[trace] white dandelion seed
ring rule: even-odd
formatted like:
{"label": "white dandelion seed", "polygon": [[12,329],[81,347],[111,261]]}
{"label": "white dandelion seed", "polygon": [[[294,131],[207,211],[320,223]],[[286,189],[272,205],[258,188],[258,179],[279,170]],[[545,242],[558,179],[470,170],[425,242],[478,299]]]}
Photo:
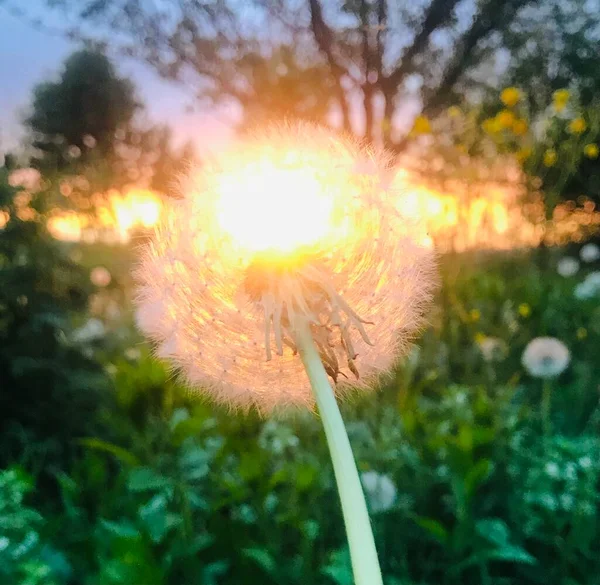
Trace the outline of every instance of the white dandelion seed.
{"label": "white dandelion seed", "polygon": [[579,263],[576,259],[569,257],[564,257],[559,260],[557,264],[557,271],[559,275],[566,278],[574,276],[578,272],[580,267]]}
{"label": "white dandelion seed", "polygon": [[593,243],[588,243],[581,248],[579,253],[580,257],[583,262],[588,263],[594,262],[600,258],[600,247]]}
{"label": "white dandelion seed", "polygon": [[388,510],[394,505],[397,495],[397,490],[392,480],[386,475],[380,474],[374,471],[369,471],[361,474],[361,481],[363,485],[370,508],[373,513],[383,512]]}
{"label": "white dandelion seed", "polygon": [[570,353],[567,347],[558,339],[551,337],[538,337],[529,342],[522,356],[522,363],[529,374],[535,377],[546,379],[557,377],[566,369],[570,361]]}
{"label": "white dandelion seed", "polygon": [[294,321],[300,317],[310,321],[310,331],[328,374],[335,380],[338,394],[351,386],[367,388],[376,375],[389,369],[399,354],[405,353],[430,301],[435,284],[433,251],[421,246],[416,226],[402,214],[402,192],[388,187],[391,157],[384,152],[371,151],[318,127],[301,123],[274,127],[233,145],[229,150],[206,161],[202,168],[181,182],[182,197],[165,210],[153,241],[147,248],[136,277],[139,282],[137,324],[156,344],[157,355],[170,361],[192,385],[227,403],[269,410],[276,406],[314,403],[309,380],[296,351]]}

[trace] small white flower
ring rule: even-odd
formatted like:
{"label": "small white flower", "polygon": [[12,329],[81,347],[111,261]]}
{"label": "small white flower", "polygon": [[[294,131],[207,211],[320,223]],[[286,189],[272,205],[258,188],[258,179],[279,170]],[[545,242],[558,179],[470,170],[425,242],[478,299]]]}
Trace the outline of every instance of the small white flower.
{"label": "small white flower", "polygon": [[83,343],[94,341],[101,338],[105,335],[105,326],[99,319],[91,318],[81,327],[75,330],[72,335],[72,340],[76,342]]}
{"label": "small white flower", "polygon": [[506,343],[501,339],[493,337],[486,337],[477,343],[483,357],[486,362],[494,362],[501,361],[506,357],[507,349]]}
{"label": "small white flower", "polygon": [[583,456],[585,457],[581,457],[578,461],[579,466],[583,469],[589,469],[592,465],[592,459],[588,456]]}
{"label": "small white flower", "polygon": [[566,278],[574,276],[579,270],[580,264],[576,259],[569,257],[564,257],[559,260],[557,264],[557,270],[558,274]]}
{"label": "small white flower", "polygon": [[387,476],[373,471],[369,471],[361,474],[361,479],[370,508],[373,513],[388,511],[393,505],[396,499],[397,491],[395,486],[391,479]]}
{"label": "small white flower", "polygon": [[124,353],[125,358],[131,361],[136,361],[140,359],[141,353],[139,348],[134,347],[130,347],[125,350]]}
{"label": "small white flower", "polygon": [[570,361],[570,353],[568,349],[560,340],[550,337],[540,337],[532,340],[527,346],[522,356],[522,364],[531,376],[546,379],[553,378],[561,374],[567,367]]}
{"label": "small white flower", "polygon": [[101,266],[96,266],[90,273],[90,280],[95,286],[100,287],[105,287],[109,285],[112,279],[111,274],[105,267]]}
{"label": "small white flower", "polygon": [[580,257],[583,262],[590,263],[600,259],[600,247],[593,243],[588,243],[581,248],[580,253]]}
{"label": "small white flower", "polygon": [[557,478],[559,476],[560,470],[558,465],[554,462],[550,462],[545,465],[545,471],[548,476],[553,478]]}
{"label": "small white flower", "polygon": [[575,287],[574,292],[575,297],[580,300],[586,300],[594,297],[600,295],[600,271],[595,271],[588,274],[584,280]]}

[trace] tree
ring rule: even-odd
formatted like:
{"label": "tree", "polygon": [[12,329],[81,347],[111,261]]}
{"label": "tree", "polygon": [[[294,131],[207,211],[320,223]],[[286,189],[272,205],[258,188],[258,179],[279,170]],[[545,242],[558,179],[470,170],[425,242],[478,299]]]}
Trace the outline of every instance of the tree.
{"label": "tree", "polygon": [[62,170],[69,166],[74,158],[78,158],[80,164],[86,164],[92,157],[113,155],[115,143],[115,135],[118,130],[131,124],[134,115],[141,106],[135,99],[133,86],[130,81],[118,77],[108,58],[100,52],[87,49],[75,53],[66,60],[59,81],[42,83],[35,88],[31,115],[25,121],[33,136],[32,146],[40,153],[33,158],[34,166],[41,169],[55,168]]}
{"label": "tree", "polygon": [[404,143],[392,130],[406,100],[420,104],[424,115],[433,116],[475,83],[472,73],[502,45],[502,33],[520,19],[525,8],[536,5],[539,0],[421,0],[415,3],[400,3],[393,0],[347,0],[337,3],[314,0],[250,0],[241,4],[236,0],[213,2],[190,0],[169,0],[159,3],[150,3],[139,0],[63,0],[52,4],[79,18],[85,24],[77,34],[85,37],[84,26],[91,23],[97,31],[108,25],[111,32],[110,45],[114,46],[117,30],[126,54],[141,56],[166,77],[189,83],[199,97],[213,104],[234,101],[253,119],[277,117],[291,112],[312,118],[333,118],[340,127],[362,134],[369,140],[383,138],[386,144],[400,149]]}
{"label": "tree", "polygon": [[[134,87],[130,81],[119,77],[107,56],[98,49],[85,49],[75,53],[66,60],[62,73],[57,81],[41,83],[34,91],[32,111],[25,123],[30,132],[31,144],[35,152],[30,164],[41,171],[52,184],[48,194],[56,194],[55,201],[63,205],[70,203],[77,207],[77,201],[89,208],[89,195],[113,188],[121,189],[129,185],[140,186],[166,191],[170,183],[193,155],[190,144],[178,152],[172,148],[170,131],[167,127],[153,125],[143,120],[144,106],[136,99]],[[70,196],[68,203],[57,189],[66,176],[76,177],[75,185],[86,186]]]}

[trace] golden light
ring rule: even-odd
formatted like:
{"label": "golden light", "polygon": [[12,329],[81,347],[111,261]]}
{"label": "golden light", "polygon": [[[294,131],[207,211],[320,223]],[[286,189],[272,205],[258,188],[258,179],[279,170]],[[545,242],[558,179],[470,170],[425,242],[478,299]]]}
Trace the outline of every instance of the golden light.
{"label": "golden light", "polygon": [[220,227],[232,236],[240,246],[249,251],[277,250],[283,252],[290,252],[302,246],[313,244],[324,237],[329,230],[332,208],[332,199],[327,197],[323,183],[308,171],[301,169],[278,169],[274,163],[267,162],[258,167],[243,169],[235,176],[223,176],[219,185],[220,196],[217,202],[217,215]]}

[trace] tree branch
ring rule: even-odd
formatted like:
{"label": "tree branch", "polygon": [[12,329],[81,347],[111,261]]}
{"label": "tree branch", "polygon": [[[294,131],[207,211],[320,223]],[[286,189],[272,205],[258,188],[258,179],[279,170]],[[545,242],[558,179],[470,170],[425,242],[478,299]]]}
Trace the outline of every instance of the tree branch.
{"label": "tree branch", "polygon": [[308,0],[310,9],[311,25],[312,32],[319,49],[325,56],[330,69],[336,81],[337,92],[343,119],[343,126],[346,131],[351,131],[348,99],[342,83],[344,77],[348,75],[346,68],[339,62],[335,55],[333,43],[333,32],[323,19],[322,8],[318,0]]}
{"label": "tree branch", "polygon": [[454,8],[459,0],[433,0],[428,8],[419,31],[415,36],[412,44],[403,55],[399,66],[389,75],[382,82],[386,95],[392,95],[408,74],[412,72],[415,57],[423,52],[429,41],[430,36],[435,30],[448,21]]}

